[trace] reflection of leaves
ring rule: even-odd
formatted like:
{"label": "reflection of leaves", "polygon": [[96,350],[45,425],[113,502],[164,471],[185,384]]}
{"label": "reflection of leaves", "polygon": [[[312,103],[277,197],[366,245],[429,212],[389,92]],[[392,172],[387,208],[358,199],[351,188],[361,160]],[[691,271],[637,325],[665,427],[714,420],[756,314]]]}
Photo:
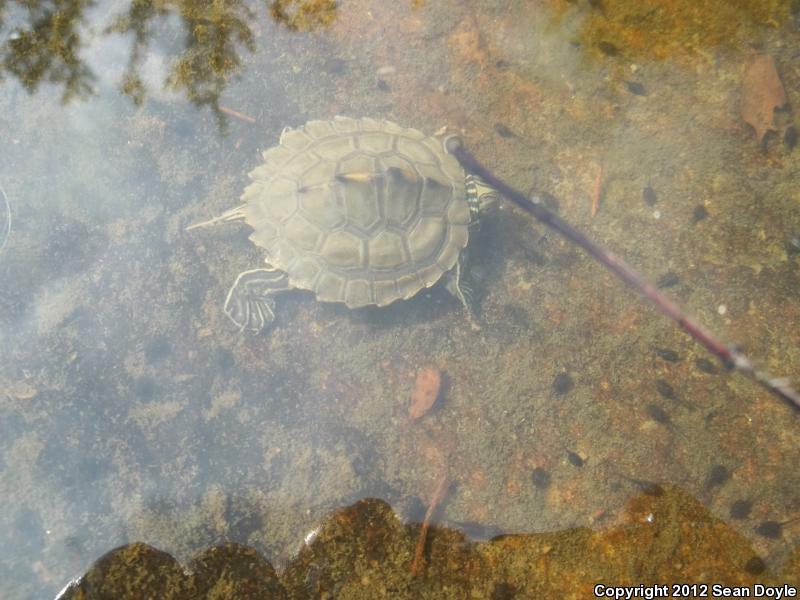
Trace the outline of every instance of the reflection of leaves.
{"label": "reflection of leaves", "polygon": [[236,44],[242,43],[251,51],[255,50],[253,36],[245,21],[254,17],[253,12],[239,0],[209,3],[202,0],[176,0],[155,4],[149,0],[134,0],[128,12],[118,18],[107,31],[134,34],[134,45],[129,64],[121,84],[121,90],[132,97],[137,104],[142,102],[145,92],[144,85],[137,72],[148,48],[151,21],[155,16],[178,12],[183,22],[186,33],[186,49],[173,65],[167,84],[174,89],[184,91],[192,102],[201,105],[208,105],[218,112],[218,100],[231,76],[239,72],[241,64]]}
{"label": "reflection of leaves", "polygon": [[[19,3],[28,11],[25,20],[29,24],[29,28],[19,27],[14,30],[0,49],[0,72],[5,71],[16,77],[29,92],[35,92],[42,80],[65,85],[62,101],[67,102],[76,97],[86,97],[92,93],[91,83],[95,77],[77,55],[82,42],[77,29],[81,23],[84,11],[95,3],[91,0],[51,0],[47,2],[28,1]],[[0,20],[3,15],[5,2],[0,0]]]}
{"label": "reflection of leaves", "polygon": [[245,18],[253,18],[253,13],[238,0],[208,3],[204,0],[184,0],[180,5],[180,11],[188,32],[185,51],[175,64],[168,81],[171,87],[185,90],[189,99],[197,104],[218,107],[218,99],[231,75],[239,72],[241,64],[233,38],[247,47],[251,52],[255,50],[252,33],[245,23]]}
{"label": "reflection of leaves", "polygon": [[[157,22],[169,25],[168,16],[178,16],[185,32],[186,47],[173,61],[166,85],[185,94],[195,104],[209,106],[221,117],[218,102],[231,77],[241,72],[240,45],[255,52],[254,36],[248,25],[249,20],[256,18],[254,11],[241,0],[130,0],[130,6],[104,29],[103,33],[133,34],[132,53],[118,87],[138,105],[143,102],[147,91],[140,73]],[[64,85],[63,102],[91,95],[94,75],[79,56],[82,43],[80,28],[85,23],[85,12],[96,4],[94,0],[0,0],[0,35],[6,31],[7,4],[17,5],[13,20],[20,23],[0,46],[0,80],[6,72],[17,78],[30,93],[35,92],[42,80]],[[330,24],[334,20],[337,8],[335,0],[275,0],[269,5],[273,18],[293,31],[306,31]]]}
{"label": "reflection of leaves", "polygon": [[[139,72],[147,52],[155,21],[172,14],[180,16],[186,36],[186,47],[173,63],[169,77],[165,83],[174,89],[185,92],[190,101],[200,105],[209,105],[218,113],[218,100],[231,77],[242,69],[238,46],[243,45],[251,52],[255,50],[253,35],[247,24],[256,14],[240,0],[220,0],[213,2],[202,0],[132,0],[127,11],[117,17],[104,33],[132,33],[134,41],[131,55],[119,89],[139,104],[144,100],[146,89]],[[82,43],[80,32],[86,11],[95,4],[94,0],[15,0],[22,9],[13,17],[22,24],[14,29],[0,48],[0,78],[6,72],[18,79],[30,93],[35,92],[42,81],[64,84],[63,101],[88,97],[92,92],[93,74],[79,56]],[[0,0],[0,32],[5,29],[6,0]]]}
{"label": "reflection of leaves", "polygon": [[162,9],[158,10],[151,0],[133,0],[127,14],[119,16],[113,24],[106,29],[106,33],[114,32],[121,33],[132,32],[134,37],[134,42],[127,70],[123,76],[120,88],[123,93],[130,96],[137,105],[143,101],[145,93],[144,85],[138,74],[137,70],[143,59],[144,54],[148,47],[148,23],[158,13],[165,14],[169,11]]}
{"label": "reflection of leaves", "polygon": [[283,24],[292,31],[308,31],[329,25],[335,19],[337,7],[335,0],[274,0],[271,4],[270,8],[272,16],[275,21]]}

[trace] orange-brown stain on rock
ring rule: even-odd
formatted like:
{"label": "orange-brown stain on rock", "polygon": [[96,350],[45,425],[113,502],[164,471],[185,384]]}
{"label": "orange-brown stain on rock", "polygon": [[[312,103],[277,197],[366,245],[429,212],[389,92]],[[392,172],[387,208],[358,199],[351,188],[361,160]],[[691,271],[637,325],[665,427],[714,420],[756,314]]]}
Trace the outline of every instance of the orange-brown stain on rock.
{"label": "orange-brown stain on rock", "polygon": [[[605,59],[617,52],[621,55],[630,58],[663,60],[668,58],[687,59],[699,56],[718,46],[735,47],[759,32],[763,27],[777,28],[791,15],[791,3],[787,0],[741,0],[737,2],[722,0],[603,0],[602,9],[591,10],[582,24],[579,39],[583,47],[591,50],[599,57]],[[547,0],[558,22],[561,16],[574,9],[573,3],[566,0]]]}
{"label": "orange-brown stain on rock", "polygon": [[428,367],[421,369],[417,375],[409,412],[409,416],[412,420],[416,420],[427,414],[434,404],[440,394],[442,378],[441,372],[435,368]]}

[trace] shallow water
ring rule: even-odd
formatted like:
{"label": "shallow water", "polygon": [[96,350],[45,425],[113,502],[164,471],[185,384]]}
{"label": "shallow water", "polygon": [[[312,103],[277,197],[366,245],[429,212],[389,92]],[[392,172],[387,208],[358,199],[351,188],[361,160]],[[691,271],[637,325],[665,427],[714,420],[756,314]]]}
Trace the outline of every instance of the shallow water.
{"label": "shallow water", "polygon": [[[240,224],[187,232],[184,227],[234,207],[260,152],[276,144],[282,128],[340,114],[388,119],[432,134],[446,125],[490,168],[519,189],[545,195],[547,205],[631,263],[703,323],[774,373],[800,382],[799,154],[792,136],[800,89],[798,16],[789,2],[602,2],[278,2],[271,5],[167,3],[121,20],[131,7],[120,0],[64,12],[49,46],[47,14],[12,2],[0,30],[5,69],[0,87],[0,179],[12,216],[0,215],[0,243],[10,217],[12,228],[0,258],[0,526],[0,584],[3,598],[50,598],[112,548],[141,541],[185,564],[220,543],[245,544],[275,566],[290,597],[419,597],[590,597],[595,583],[800,584],[800,432],[796,413],[748,380],[726,373],[704,350],[575,247],[505,204],[489,214],[468,248],[480,330],[473,330],[457,302],[438,286],[388,308],[356,310],[316,303],[309,293],[293,292],[278,299],[276,324],[260,337],[240,334],[221,312],[226,293],[238,273],[261,265],[263,257]],[[772,56],[789,100],[762,143],[740,114],[744,69],[758,53]],[[433,410],[416,421],[407,417],[416,373],[429,366],[445,373],[445,387]],[[423,572],[411,573],[419,526],[436,495]],[[37,44],[24,46],[35,22]]]}

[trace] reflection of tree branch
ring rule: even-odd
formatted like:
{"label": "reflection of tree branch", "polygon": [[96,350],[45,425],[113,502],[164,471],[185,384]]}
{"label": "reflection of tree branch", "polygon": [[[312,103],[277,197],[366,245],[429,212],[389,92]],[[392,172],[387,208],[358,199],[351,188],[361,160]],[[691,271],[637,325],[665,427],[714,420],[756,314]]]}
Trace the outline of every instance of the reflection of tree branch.
{"label": "reflection of tree branch", "polygon": [[[144,100],[146,89],[139,72],[147,52],[155,18],[175,14],[181,18],[186,34],[186,48],[173,62],[166,84],[173,89],[184,92],[190,101],[201,106],[210,106],[222,120],[218,102],[231,77],[241,71],[239,45],[255,52],[254,37],[247,23],[257,16],[244,0],[130,0],[130,7],[115,19],[102,33],[133,34],[132,52],[120,83],[120,90],[138,104]],[[78,56],[82,45],[79,29],[84,23],[85,12],[96,4],[93,0],[0,0],[0,34],[4,34],[7,4],[19,5],[20,21],[26,24],[16,28],[0,46],[0,80],[6,72],[16,77],[30,93],[35,92],[42,81],[64,84],[63,102],[92,95],[93,73]],[[292,30],[308,30],[327,25],[335,18],[336,0],[273,0],[270,5],[273,18]]]}
{"label": "reflection of tree branch", "polygon": [[149,0],[133,0],[129,11],[116,19],[106,32],[134,33],[134,44],[129,63],[121,83],[121,90],[132,97],[136,104],[143,102],[145,91],[144,85],[138,73],[139,68],[148,48],[149,23],[157,14],[162,15],[172,12],[179,13],[186,29],[186,49],[174,64],[166,83],[175,90],[184,90],[189,100],[198,105],[208,105],[222,118],[218,108],[218,101],[231,76],[239,72],[241,63],[236,44],[241,43],[250,51],[255,51],[253,36],[246,23],[256,15],[239,0],[230,0],[210,3],[204,0],[167,0],[156,5]]}
{"label": "reflection of tree branch", "polygon": [[254,18],[252,11],[238,0],[208,3],[204,0],[182,0],[179,8],[187,30],[186,49],[173,67],[168,83],[175,89],[184,89],[192,102],[201,105],[209,105],[218,113],[218,100],[230,77],[240,71],[241,62],[236,50],[236,42],[243,44],[252,52],[256,50],[252,33],[246,24],[245,18]]}
{"label": "reflection of tree branch", "polygon": [[[67,102],[76,97],[85,97],[91,94],[94,76],[77,55],[82,42],[76,28],[82,23],[84,11],[94,4],[93,0],[51,0],[47,2],[28,1],[19,3],[28,11],[27,21],[30,25],[30,29],[16,28],[0,48],[0,70],[8,72],[15,76],[30,93],[34,93],[42,81],[64,84],[63,102]],[[0,6],[0,16],[5,8],[5,1]]]}
{"label": "reflection of tree branch", "polygon": [[166,10],[162,8],[158,9],[151,0],[133,0],[127,14],[121,15],[106,29],[104,33],[124,33],[129,32],[133,33],[134,39],[130,58],[120,86],[121,91],[132,98],[135,104],[139,105],[143,102],[145,94],[144,84],[138,74],[138,69],[149,46],[148,37],[149,31],[148,24],[158,11],[161,14],[166,14]]}
{"label": "reflection of tree branch", "polygon": [[[218,113],[218,100],[231,76],[239,72],[241,64],[237,46],[242,43],[251,52],[255,50],[253,35],[246,23],[256,15],[240,0],[225,0],[214,2],[202,0],[132,0],[128,11],[116,19],[104,33],[132,33],[134,37],[133,49],[119,89],[139,105],[144,99],[146,89],[138,72],[148,49],[152,23],[155,17],[175,13],[179,14],[185,26],[187,45],[185,51],[176,60],[166,83],[174,89],[185,91],[189,100],[197,104],[210,106]],[[19,20],[29,23],[29,27],[18,27],[0,47],[0,77],[5,71],[17,78],[30,93],[35,92],[42,81],[64,84],[63,102],[91,95],[94,75],[78,55],[82,44],[78,29],[83,24],[85,11],[95,4],[94,0],[49,0],[43,3],[32,0],[16,0],[28,13]],[[3,28],[7,0],[0,0],[0,32]]]}

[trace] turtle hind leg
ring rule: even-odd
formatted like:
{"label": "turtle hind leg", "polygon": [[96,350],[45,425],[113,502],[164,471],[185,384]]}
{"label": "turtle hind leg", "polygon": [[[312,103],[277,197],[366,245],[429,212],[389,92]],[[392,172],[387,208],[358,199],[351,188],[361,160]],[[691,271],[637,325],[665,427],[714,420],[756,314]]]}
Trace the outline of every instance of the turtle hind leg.
{"label": "turtle hind leg", "polygon": [[228,292],[224,307],[224,312],[237,326],[242,331],[246,331],[256,334],[268,327],[275,319],[274,310],[275,304],[271,296],[276,293],[290,289],[289,279],[285,273],[281,271],[261,268],[242,272]]}
{"label": "turtle hind leg", "polygon": [[448,272],[443,275],[445,287],[449,293],[461,302],[466,312],[469,323],[472,329],[477,331],[481,329],[476,320],[473,305],[473,293],[471,288],[465,280],[465,275],[466,253],[462,251],[455,266]]}

